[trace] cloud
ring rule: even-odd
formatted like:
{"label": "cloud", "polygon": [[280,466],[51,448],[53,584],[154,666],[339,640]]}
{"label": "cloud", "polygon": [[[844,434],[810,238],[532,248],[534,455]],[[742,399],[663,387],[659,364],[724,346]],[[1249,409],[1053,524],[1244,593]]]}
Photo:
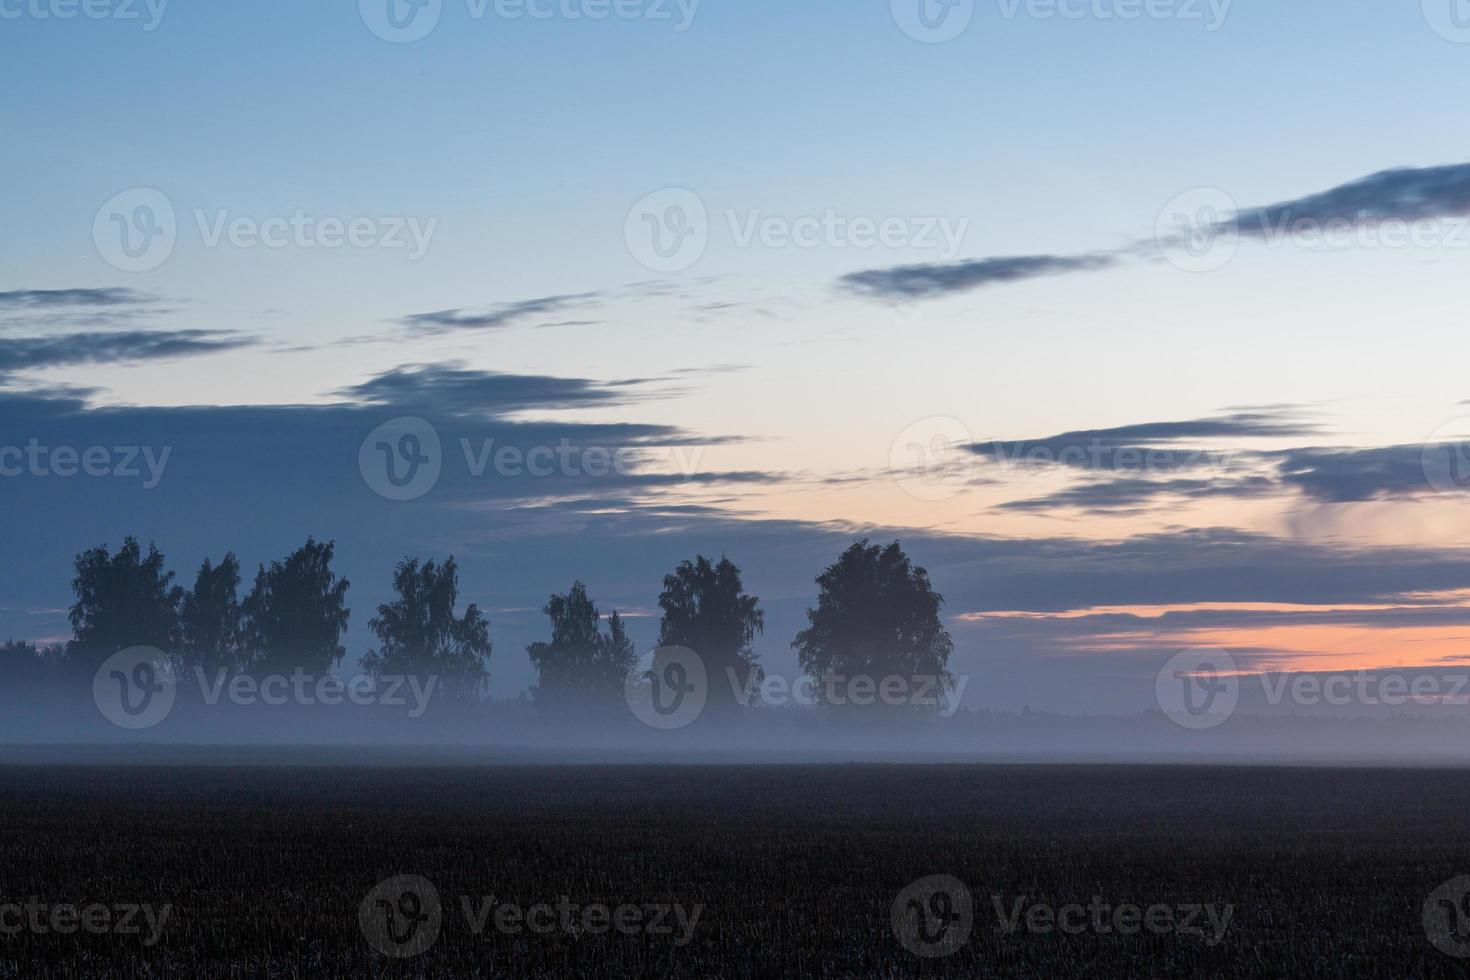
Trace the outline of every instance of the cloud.
{"label": "cloud", "polygon": [[215,353],[254,345],[258,341],[225,331],[199,330],[133,331],[67,334],[55,336],[0,339],[0,377],[22,371],[81,364],[169,359]]}
{"label": "cloud", "polygon": [[341,390],[336,394],[365,405],[388,406],[453,415],[499,416],[531,410],[561,410],[622,405],[661,396],[656,392],[641,390],[656,379],[629,379],[605,381],[548,376],[510,374],[470,370],[456,364],[403,366],[378,375],[368,381]]}
{"label": "cloud", "polygon": [[131,289],[120,288],[79,288],[56,290],[23,290],[0,292],[0,309],[26,309],[45,308],[143,305],[153,302],[153,297],[139,293]]}
{"label": "cloud", "polygon": [[440,334],[462,330],[485,330],[506,328],[536,317],[582,306],[601,295],[598,291],[576,294],[555,295],[501,305],[482,312],[472,312],[461,309],[450,309],[401,317],[397,322],[419,334]]}
{"label": "cloud", "polygon": [[1041,439],[976,443],[969,449],[983,460],[1003,466],[1042,471],[1059,468],[1086,471],[1094,480],[1040,496],[1008,502],[1001,509],[1036,512],[1059,508],[1099,513],[1133,513],[1170,498],[1236,497],[1250,498],[1293,493],[1319,503],[1337,504],[1411,498],[1457,488],[1470,492],[1470,442],[1365,447],[1301,446],[1286,448],[1204,448],[1204,439],[1280,439],[1315,434],[1320,426],[1304,420],[1296,406],[1283,405],[1239,410],[1218,416],[1179,422],[1158,422],[1070,432]]}
{"label": "cloud", "polygon": [[[1263,207],[1245,208],[1212,226],[1216,233],[1236,231],[1243,235],[1266,239],[1287,231],[1295,222],[1312,221],[1319,225],[1344,221],[1354,224],[1391,220],[1416,221],[1470,215],[1470,163],[1432,167],[1390,169],[1317,193]],[[1164,241],[1145,239],[1121,248],[1084,253],[996,257],[945,264],[910,265],[850,273],[839,280],[840,287],[872,298],[923,299],[1037,278],[1106,269],[1157,254]]]}
{"label": "cloud", "polygon": [[[1298,448],[1274,454],[1282,482],[1298,489],[1307,496],[1323,503],[1362,502],[1425,494],[1435,490],[1426,472],[1426,446],[1418,444],[1367,448]],[[1439,447],[1443,452],[1464,458],[1466,451],[1465,445],[1446,444]]]}
{"label": "cloud", "polygon": [[1124,515],[1142,512],[1172,498],[1191,500],[1212,497],[1230,497],[1235,498],[1272,495],[1281,491],[1280,485],[1272,479],[1256,476],[1240,478],[1150,480],[1146,479],[1126,479],[1094,482],[1068,488],[1046,496],[1014,501],[1001,505],[1002,509],[1033,512],[1064,508],[1071,508],[1094,514]]}
{"label": "cloud", "polygon": [[1323,192],[1263,207],[1244,209],[1223,225],[1244,233],[1264,237],[1297,221],[1331,222],[1344,221],[1355,223],[1388,220],[1419,221],[1470,214],[1470,163],[1425,168],[1405,168],[1386,170]]}
{"label": "cloud", "polygon": [[1198,447],[1173,445],[1182,440],[1277,438],[1303,435],[1316,431],[1316,426],[1298,419],[1291,408],[1249,410],[1196,420],[1143,423],[1102,429],[1073,431],[1041,439],[979,443],[969,447],[977,456],[993,462],[1037,467],[1056,466],[1094,470],[1171,472],[1224,465],[1225,452]]}
{"label": "cloud", "polygon": [[842,276],[842,287],[871,297],[912,299],[925,298],[981,288],[990,285],[1017,282],[1036,278],[1109,268],[1119,262],[1116,256],[1102,253],[1080,255],[1043,255],[999,257],[948,264],[921,264],[858,272]]}

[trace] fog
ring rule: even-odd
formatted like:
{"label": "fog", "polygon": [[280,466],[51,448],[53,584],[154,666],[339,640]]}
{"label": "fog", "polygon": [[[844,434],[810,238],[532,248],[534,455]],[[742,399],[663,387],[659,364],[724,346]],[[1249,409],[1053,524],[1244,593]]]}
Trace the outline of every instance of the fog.
{"label": "fog", "polygon": [[124,727],[103,713],[90,683],[32,688],[0,698],[0,762],[133,763],[227,765],[782,764],[872,762],[1325,764],[1459,765],[1470,742],[1470,714],[1463,705],[1438,702],[1348,707],[1271,706],[1245,695],[1231,715],[1180,718],[1156,709],[1127,715],[1066,715],[1037,711],[960,710],[945,718],[934,712],[846,712],[827,707],[753,707],[703,716],[666,731],[648,726],[627,703],[589,706],[548,716],[526,698],[470,704],[413,701],[364,704],[207,702],[184,686],[163,718],[123,719]]}

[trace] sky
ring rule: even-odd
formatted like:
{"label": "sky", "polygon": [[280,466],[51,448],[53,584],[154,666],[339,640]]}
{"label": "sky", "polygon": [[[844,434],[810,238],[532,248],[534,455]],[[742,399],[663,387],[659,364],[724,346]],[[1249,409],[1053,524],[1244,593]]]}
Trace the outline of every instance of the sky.
{"label": "sky", "polygon": [[[463,595],[491,615],[495,694],[512,698],[534,679],[523,648],[546,632],[540,606],[579,577],[650,646],[661,576],[694,553],[730,554],[769,615],[758,649],[768,670],[790,675],[815,576],[857,537],[900,541],[933,578],[976,706],[1107,713],[1146,708],[1160,664],[1187,646],[1229,649],[1247,669],[1349,670],[1470,660],[1470,513],[1460,469],[1470,412],[1460,352],[1470,291],[1470,164],[1450,107],[1470,72],[1470,12],[1460,0],[1394,4],[1201,0],[816,0],[799,6],[758,0],[383,0],[222,5],[180,0],[0,0],[0,216],[0,549],[0,635],[43,641],[64,638],[72,556],[129,534],[157,542],[186,585],[201,560],[234,550],[249,569],[315,537],[335,540],[354,611],[348,649],[367,651],[367,622],[402,557],[458,557]],[[92,456],[93,476],[16,454],[33,444]]]}

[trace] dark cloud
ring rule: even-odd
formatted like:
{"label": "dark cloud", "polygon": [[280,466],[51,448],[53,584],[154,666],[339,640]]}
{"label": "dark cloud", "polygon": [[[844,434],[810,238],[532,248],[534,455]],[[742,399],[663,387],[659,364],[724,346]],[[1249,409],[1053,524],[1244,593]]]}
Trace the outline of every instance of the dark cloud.
{"label": "dark cloud", "polygon": [[253,345],[257,340],[223,331],[199,330],[133,331],[67,334],[55,336],[0,339],[0,376],[22,371],[81,364],[170,359],[221,352]]}
{"label": "dark cloud", "polygon": [[1251,410],[1197,420],[1145,423],[1092,430],[1073,431],[1041,439],[977,443],[970,448],[977,456],[994,462],[1027,466],[1061,466],[1088,470],[1171,472],[1224,465],[1225,455],[1222,451],[1174,444],[1184,440],[1291,437],[1315,432],[1316,426],[1299,419],[1292,408],[1270,410]]}
{"label": "dark cloud", "polygon": [[[1217,233],[1235,230],[1243,235],[1264,238],[1289,231],[1294,223],[1309,221],[1321,226],[1330,222],[1369,223],[1390,220],[1415,221],[1470,215],[1470,163],[1424,168],[1404,168],[1388,170],[1318,193],[1262,207],[1246,208],[1212,226]],[[1130,261],[1156,255],[1163,242],[1151,238],[1122,248],[1078,254],[997,257],[946,264],[914,265],[863,271],[842,276],[840,286],[874,298],[921,299],[1036,278],[1105,269]]]}
{"label": "dark cloud", "polygon": [[1281,491],[1280,484],[1264,476],[1222,479],[1177,479],[1169,480],[1125,479],[1088,483],[1068,488],[1046,496],[1009,502],[1003,505],[1003,509],[1023,511],[1045,511],[1061,508],[1072,508],[1095,514],[1118,515],[1145,512],[1172,498],[1180,501],[1217,497],[1249,497],[1270,495]]}
{"label": "dark cloud", "polygon": [[154,298],[127,288],[75,288],[58,290],[23,290],[0,292],[0,309],[31,309],[42,308],[144,305],[152,302]]}
{"label": "dark cloud", "polygon": [[1265,237],[1298,221],[1359,223],[1389,220],[1417,221],[1470,214],[1470,163],[1426,168],[1402,168],[1383,171],[1320,193],[1263,207],[1242,210],[1226,226],[1232,225],[1243,234]]}
{"label": "dark cloud", "polygon": [[1294,493],[1319,503],[1349,503],[1414,497],[1441,491],[1470,491],[1470,442],[1455,442],[1368,447],[1301,446],[1283,449],[1246,448],[1206,449],[1194,440],[1255,438],[1278,439],[1315,434],[1320,427],[1302,419],[1299,407],[1283,405],[1239,410],[1225,415],[1188,421],[1147,423],[1064,433],[1042,439],[977,443],[970,450],[988,462],[1024,470],[1074,469],[1088,472],[1095,480],[1037,497],[1008,502],[1003,509],[1039,512],[1059,507],[1094,512],[1137,512],[1165,498],[1252,497]]}
{"label": "dark cloud", "polygon": [[471,370],[452,363],[401,367],[379,375],[366,382],[338,391],[339,395],[366,405],[389,406],[454,415],[498,416],[530,410],[559,410],[621,405],[660,396],[646,389],[654,379],[626,379],[602,382],[576,378],[509,374]]}
{"label": "dark cloud", "polygon": [[601,295],[597,291],[577,294],[556,295],[500,305],[481,312],[474,312],[463,309],[450,309],[401,317],[397,322],[419,334],[436,334],[464,330],[485,330],[506,328],[536,317],[582,306]]}
{"label": "dark cloud", "polygon": [[[1417,444],[1367,448],[1306,448],[1294,449],[1274,455],[1282,482],[1299,490],[1309,497],[1324,503],[1361,502],[1424,494],[1435,490],[1426,471],[1426,446]],[[1443,453],[1446,465],[1454,458],[1467,459],[1467,446],[1456,444],[1444,444],[1427,450]],[[1470,491],[1470,468],[1466,468],[1464,488]]]}
{"label": "dark cloud", "polygon": [[998,257],[948,264],[922,264],[859,272],[846,275],[840,281],[845,288],[871,297],[912,299],[930,297],[971,290],[995,284],[1008,283],[1075,272],[1105,269],[1118,263],[1117,256],[1094,253],[1082,255],[1043,255]]}

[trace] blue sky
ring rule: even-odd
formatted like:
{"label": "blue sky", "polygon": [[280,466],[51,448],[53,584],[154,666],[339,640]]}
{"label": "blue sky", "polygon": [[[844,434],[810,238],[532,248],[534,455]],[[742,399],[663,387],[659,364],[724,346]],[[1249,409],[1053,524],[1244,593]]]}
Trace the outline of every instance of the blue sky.
{"label": "blue sky", "polygon": [[[1470,588],[1454,549],[1470,540],[1457,495],[1414,484],[1419,449],[1470,434],[1459,358],[1467,298],[1459,170],[1467,156],[1450,110],[1470,67],[1445,3],[1164,3],[1166,16],[1121,20],[1117,0],[1066,5],[976,2],[969,29],[943,44],[907,37],[890,2],[702,0],[681,32],[681,14],[604,19],[475,17],[464,0],[445,0],[436,29],[415,43],[388,43],[368,28],[372,3],[206,5],[178,0],[135,18],[58,19],[66,0],[0,0],[4,234],[0,240],[0,442],[173,446],[171,471],[155,489],[30,474],[0,480],[10,504],[0,540],[36,568],[0,579],[0,633],[42,638],[63,632],[68,560],[79,549],[129,533],[156,538],[185,578],[200,559],[232,547],[251,565],[314,535],[337,538],[354,583],[354,651],[396,556],[458,553],[468,596],[495,610],[500,694],[524,688],[543,597],[583,573],[606,606],[651,610],[661,572],[696,549],[731,552],[775,612],[761,651],[782,670],[815,574],[853,535],[902,536],[951,600],[960,666],[986,677],[995,702],[1123,709],[1161,652],[1191,637],[1144,617],[1134,648],[1076,638],[1075,621],[981,620],[983,614],[1240,602],[1317,603],[1316,624],[1332,609]],[[1393,168],[1412,168],[1377,218],[1427,195],[1441,230],[1426,246],[1244,242],[1210,272],[1189,272],[1159,252],[1158,228],[1177,197],[1212,188],[1241,209],[1293,201],[1310,216],[1314,197]],[[1149,472],[1142,492],[1118,473],[1002,468],[964,456],[962,482],[916,495],[895,468],[895,444],[916,425],[961,444],[1241,416],[1243,408],[1278,428],[1197,427],[1233,463],[1206,476]],[[639,473],[593,485],[470,478],[461,462],[424,498],[392,504],[371,493],[356,465],[359,443],[377,424],[411,413],[445,436],[447,471],[462,438],[634,445],[651,454]],[[1404,648],[1364,611],[1335,614],[1375,639],[1265,632],[1260,610],[1192,612],[1266,664],[1310,656],[1385,657]],[[1101,256],[1106,266],[913,296],[861,294],[842,277],[930,264],[950,278],[991,257]],[[691,191],[706,215],[707,248],[685,269],[650,270],[626,232],[636,202],[674,188]],[[211,228],[295,217],[420,228],[423,248],[210,245]],[[177,245],[143,272],[118,267],[93,234],[118,194],[131,216],[140,188],[158,192],[175,214]],[[741,228],[827,217],[903,228],[893,248],[824,237],[814,248],[740,240]],[[1346,562],[1378,576],[1319,591],[1281,575],[1283,549],[1315,574]],[[1149,575],[1124,595],[1102,579],[1155,557],[1188,591]],[[1128,677],[1102,706],[1068,695],[1093,675]],[[1001,587],[1014,548],[1039,565],[1025,592]],[[1211,580],[1185,574],[1220,548],[1245,571]],[[1409,638],[1452,657],[1452,633]],[[950,249],[920,238],[929,226],[957,233]]]}

